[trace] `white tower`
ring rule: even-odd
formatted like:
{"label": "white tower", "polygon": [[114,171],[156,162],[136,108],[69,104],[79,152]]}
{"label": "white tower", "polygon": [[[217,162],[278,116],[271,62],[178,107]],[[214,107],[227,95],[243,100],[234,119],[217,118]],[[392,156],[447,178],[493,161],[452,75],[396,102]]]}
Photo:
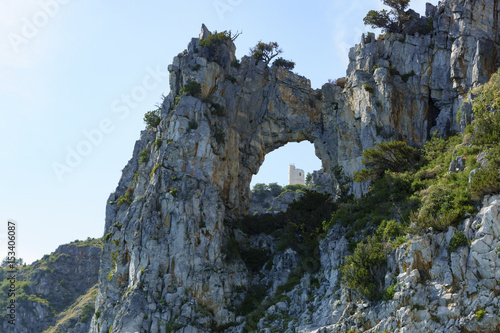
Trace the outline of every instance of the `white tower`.
{"label": "white tower", "polygon": [[294,165],[289,165],[289,185],[297,185],[297,184],[301,185],[305,185],[305,178],[304,171],[300,169],[296,169]]}

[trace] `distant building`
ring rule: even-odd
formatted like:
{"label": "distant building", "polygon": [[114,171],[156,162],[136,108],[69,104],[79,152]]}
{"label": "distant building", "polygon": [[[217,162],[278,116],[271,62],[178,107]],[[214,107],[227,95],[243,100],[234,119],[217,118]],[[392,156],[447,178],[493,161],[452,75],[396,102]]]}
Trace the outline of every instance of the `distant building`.
{"label": "distant building", "polygon": [[305,176],[304,171],[300,169],[296,169],[294,165],[289,165],[289,185],[297,185],[297,184],[301,185],[305,185]]}

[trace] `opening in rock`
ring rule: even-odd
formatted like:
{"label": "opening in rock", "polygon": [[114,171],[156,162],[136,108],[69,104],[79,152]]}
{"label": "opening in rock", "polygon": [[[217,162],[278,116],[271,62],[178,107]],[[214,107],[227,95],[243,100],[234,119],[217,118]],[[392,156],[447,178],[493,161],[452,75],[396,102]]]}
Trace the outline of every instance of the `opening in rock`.
{"label": "opening in rock", "polygon": [[289,166],[294,165],[296,169],[303,170],[304,174],[299,176],[300,171],[297,171],[297,176],[305,178],[307,174],[322,168],[321,160],[315,155],[314,145],[306,140],[300,143],[289,143],[284,146],[277,149],[266,155],[264,162],[260,168],[258,174],[253,176],[250,187],[253,188],[258,183],[270,184],[271,183],[277,183],[282,186],[289,185]]}
{"label": "opening in rock", "polygon": [[302,195],[301,187],[305,187],[307,174],[321,169],[322,165],[321,161],[315,154],[314,145],[307,141],[300,143],[290,143],[273,151],[265,156],[264,162],[259,170],[258,174],[253,177],[251,182],[252,196],[249,213],[250,215],[281,212],[285,211],[290,203]]}

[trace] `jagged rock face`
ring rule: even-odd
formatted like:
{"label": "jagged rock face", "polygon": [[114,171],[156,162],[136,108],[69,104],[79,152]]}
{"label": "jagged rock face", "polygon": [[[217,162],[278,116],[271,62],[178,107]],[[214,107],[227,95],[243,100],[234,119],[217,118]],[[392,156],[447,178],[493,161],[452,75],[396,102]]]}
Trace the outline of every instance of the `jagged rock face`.
{"label": "jagged rock face", "polygon": [[[371,333],[384,332],[498,332],[500,328],[498,313],[500,306],[500,196],[485,198],[480,213],[467,219],[458,227],[463,228],[471,246],[462,246],[450,253],[448,249],[450,240],[457,229],[452,227],[446,232],[409,237],[404,245],[397,248],[388,258],[387,273],[385,277],[385,288],[395,284],[395,292],[393,300],[381,302],[361,302],[350,289],[340,287],[339,267],[347,252],[348,242],[341,227],[337,225],[320,244],[321,270],[317,275],[321,282],[313,287],[309,276],[304,277],[294,290],[286,295],[291,299],[280,304],[280,308],[270,307],[267,311],[267,317],[276,318],[274,322],[262,320],[259,324],[259,332],[271,332],[270,328],[282,327],[288,322],[282,318],[298,318],[293,330],[287,329],[282,331],[305,333],[330,333],[354,331]],[[477,312],[485,310],[484,317],[478,319]]]}
{"label": "jagged rock face", "polygon": [[[231,307],[234,290],[247,285],[249,281],[248,271],[242,262],[228,262],[226,245],[232,220],[245,214],[249,208],[251,176],[258,172],[266,154],[287,143],[307,140],[313,143],[325,171],[335,181],[332,170],[340,164],[349,176],[361,168],[361,151],[385,139],[403,139],[414,145],[422,145],[433,130],[441,134],[460,127],[454,120],[461,103],[470,87],[485,81],[497,64],[498,37],[497,20],[499,10],[497,0],[467,1],[449,0],[429,9],[435,27],[429,35],[388,34],[377,39],[370,35],[351,51],[345,90],[328,83],[319,90],[311,89],[309,80],[278,67],[269,67],[248,57],[242,58],[240,66],[234,66],[234,43],[222,44],[215,53],[198,45],[199,39],[192,39],[185,54],[180,54],[169,67],[171,92],[163,102],[160,126],[142,133],[116,190],[110,197],[106,210],[105,243],[102,261],[97,309],[101,315],[92,322],[91,332],[163,332],[167,328],[183,327],[184,332],[208,331],[216,325],[238,321]],[[195,97],[186,95],[179,98],[181,88],[193,80],[201,84],[201,94]],[[358,185],[353,187],[354,194],[361,194],[365,189]],[[206,38],[210,32],[203,28],[202,37]],[[471,116],[464,109],[464,119]]]}
{"label": "jagged rock face", "polygon": [[[133,157],[125,169],[116,193],[111,195],[106,218],[107,241],[105,245],[101,270],[101,287],[98,299],[99,309],[103,314],[93,327],[94,331],[107,331],[111,325],[119,332],[148,330],[161,322],[169,322],[180,316],[189,324],[197,307],[204,306],[210,309],[219,323],[234,321],[234,315],[226,307],[230,305],[233,287],[246,285],[247,272],[244,265],[229,264],[225,261],[224,246],[227,233],[224,221],[241,216],[248,211],[250,199],[249,185],[252,175],[257,172],[267,153],[289,142],[308,140],[315,144],[316,150],[326,168],[335,164],[335,122],[325,105],[332,105],[336,94],[340,95],[340,89],[334,87],[313,94],[309,80],[277,67],[268,68],[263,62],[256,64],[254,59],[244,58],[239,69],[230,66],[235,51],[222,46],[215,61],[207,61],[211,56],[198,46],[198,39],[194,39],[189,45],[187,54],[176,58],[170,67],[172,92],[164,101],[161,123],[157,130],[144,132],[135,147]],[[194,80],[201,84],[203,99],[185,95],[175,102],[179,88]],[[133,203],[120,205],[116,203],[129,187],[133,190]],[[185,304],[182,308],[168,300],[181,301],[193,298],[197,301]],[[147,162],[138,163],[143,149],[149,156]],[[164,308],[158,309],[159,300],[167,300]],[[223,115],[216,111],[216,105],[223,105]]]}
{"label": "jagged rock face", "polygon": [[[347,84],[344,92],[345,104],[338,116],[339,135],[337,139],[339,156],[338,163],[351,172],[359,170],[361,152],[378,142],[392,139],[403,140],[420,147],[434,132],[441,136],[464,128],[472,116],[470,104],[463,105],[471,88],[486,82],[500,64],[499,52],[500,40],[498,22],[500,4],[494,0],[466,1],[443,1],[436,7],[428,4],[427,12],[429,25],[433,25],[432,31],[425,35],[384,34],[375,39],[373,33],[363,37],[361,43],[350,50],[349,56],[350,62],[347,72]],[[363,189],[355,188],[355,193],[359,195]],[[455,121],[459,113],[460,122]]]}
{"label": "jagged rock face", "polygon": [[[335,140],[336,127],[332,105],[340,95],[340,88],[330,87],[324,91],[312,91],[309,80],[275,66],[268,68],[263,62],[255,63],[255,59],[243,57],[240,69],[233,68],[229,63],[234,57],[234,50],[220,56],[227,61],[221,65],[216,62],[207,62],[202,51],[194,53],[198,40],[193,40],[188,49],[188,54],[181,59],[177,57],[169,68],[171,72],[171,91],[176,91],[192,79],[202,84],[202,96],[210,97],[211,103],[221,104],[225,109],[225,116],[211,116],[210,103],[206,103],[194,98],[182,98],[174,112],[167,113],[166,117],[170,118],[170,124],[175,124],[178,116],[197,120],[206,147],[211,145],[211,150],[203,153],[211,156],[209,168],[198,164],[202,160],[196,159],[188,170],[207,169],[205,179],[211,179],[214,185],[219,188],[225,205],[234,216],[240,216],[247,211],[249,202],[249,185],[252,175],[257,173],[266,154],[290,142],[299,142],[307,139],[315,145],[317,155],[321,158],[326,169],[336,165]],[[223,144],[213,139],[218,133],[224,133]],[[198,64],[202,67],[195,73],[190,69]]]}

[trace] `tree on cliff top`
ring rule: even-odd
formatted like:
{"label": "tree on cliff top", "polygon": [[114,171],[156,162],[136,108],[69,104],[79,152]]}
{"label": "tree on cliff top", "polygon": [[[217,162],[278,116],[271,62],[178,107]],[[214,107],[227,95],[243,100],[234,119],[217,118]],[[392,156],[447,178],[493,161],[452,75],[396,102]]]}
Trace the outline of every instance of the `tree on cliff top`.
{"label": "tree on cliff top", "polygon": [[272,42],[266,43],[259,41],[256,46],[250,49],[250,55],[258,61],[263,61],[267,64],[274,58],[283,52],[279,47],[278,42]]}
{"label": "tree on cliff top", "polygon": [[365,25],[369,25],[373,28],[381,28],[385,32],[401,32],[404,24],[410,20],[410,16],[407,9],[409,5],[410,0],[383,0],[384,4],[392,8],[390,11],[384,10],[379,11],[371,10],[367,13],[366,17],[363,20]]}

